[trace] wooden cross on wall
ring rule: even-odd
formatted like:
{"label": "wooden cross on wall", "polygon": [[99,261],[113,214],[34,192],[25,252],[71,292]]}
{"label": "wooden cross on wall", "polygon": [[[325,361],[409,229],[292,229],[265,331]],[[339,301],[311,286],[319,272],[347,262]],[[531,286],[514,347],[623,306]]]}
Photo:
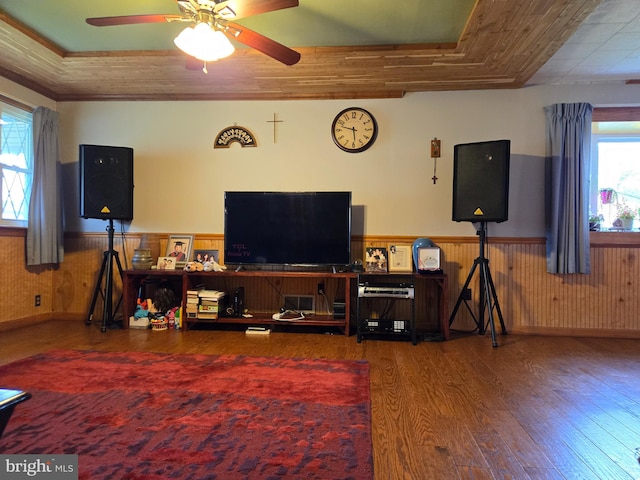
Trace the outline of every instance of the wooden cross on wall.
{"label": "wooden cross on wall", "polygon": [[441,142],[438,138],[431,139],[431,156],[434,162],[434,172],[432,180],[435,185],[439,177],[436,176],[437,160],[440,156],[441,146]]}
{"label": "wooden cross on wall", "polygon": [[277,123],[282,123],[283,121],[277,119],[277,115],[275,112],[273,115],[273,120],[269,120],[266,122],[271,123],[273,123],[273,130],[274,128],[273,135],[274,135],[273,140],[275,144],[277,141],[277,137],[276,135],[277,131],[276,129]]}

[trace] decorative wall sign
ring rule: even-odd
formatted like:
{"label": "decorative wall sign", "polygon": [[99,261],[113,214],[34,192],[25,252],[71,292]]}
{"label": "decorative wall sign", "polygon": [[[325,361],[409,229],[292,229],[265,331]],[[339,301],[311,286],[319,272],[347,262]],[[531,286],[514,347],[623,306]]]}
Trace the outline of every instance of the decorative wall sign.
{"label": "decorative wall sign", "polygon": [[214,143],[214,148],[229,148],[232,143],[237,142],[243,147],[257,147],[257,142],[253,134],[249,130],[241,126],[235,125],[226,128],[219,132]]}

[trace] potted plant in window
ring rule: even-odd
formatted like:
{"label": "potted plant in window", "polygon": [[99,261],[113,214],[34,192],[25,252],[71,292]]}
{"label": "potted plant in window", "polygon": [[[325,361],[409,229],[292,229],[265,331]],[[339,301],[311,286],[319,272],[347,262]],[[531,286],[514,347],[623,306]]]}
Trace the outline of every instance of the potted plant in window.
{"label": "potted plant in window", "polygon": [[591,214],[589,217],[589,230],[592,231],[599,231],[600,229],[601,222],[603,221],[603,216],[601,215],[597,215]]}
{"label": "potted plant in window", "polygon": [[617,214],[617,219],[614,225],[620,227],[624,230],[631,230],[633,226],[633,222],[636,216],[636,211],[624,203],[619,206]]}

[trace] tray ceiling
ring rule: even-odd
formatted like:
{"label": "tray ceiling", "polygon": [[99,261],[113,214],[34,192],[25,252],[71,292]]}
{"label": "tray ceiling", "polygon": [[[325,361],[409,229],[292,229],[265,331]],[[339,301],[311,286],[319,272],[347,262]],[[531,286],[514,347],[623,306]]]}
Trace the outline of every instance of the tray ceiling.
{"label": "tray ceiling", "polygon": [[[164,0],[95,2],[23,0],[0,0],[0,75],[58,101],[77,100],[320,99],[402,97],[406,92],[473,89],[518,88],[524,86],[571,37],[596,9],[601,2],[597,0],[532,0],[525,2],[502,0],[409,0],[393,3],[376,0],[301,0],[298,7],[249,17],[238,22],[300,52],[303,58],[296,65],[286,66],[256,51],[239,46],[231,57],[207,65],[207,71],[185,68],[187,57],[173,45],[173,38],[186,24],[154,24],[111,27],[93,27],[86,24],[86,17],[156,13],[179,14],[175,0]],[[627,0],[604,0],[609,4],[619,2],[627,5]]]}

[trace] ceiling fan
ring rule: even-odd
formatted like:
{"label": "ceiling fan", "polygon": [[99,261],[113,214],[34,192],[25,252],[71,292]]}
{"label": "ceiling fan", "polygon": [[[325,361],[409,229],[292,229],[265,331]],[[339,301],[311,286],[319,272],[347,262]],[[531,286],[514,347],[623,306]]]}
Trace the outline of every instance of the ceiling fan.
{"label": "ceiling fan", "polygon": [[[185,29],[175,40],[176,45],[188,54],[205,62],[226,56],[233,52],[233,47],[226,37],[234,39],[265,54],[286,65],[295,65],[300,59],[299,53],[271,39],[241,25],[230,21],[272,11],[298,6],[298,0],[176,0],[182,14],[155,14],[118,16],[91,18],[86,19],[87,23],[94,26],[111,26],[148,23],[175,22],[188,22],[195,25]],[[179,40],[181,35],[195,36],[195,30],[206,35],[196,50],[184,49]],[[223,54],[216,58],[199,53],[202,47],[211,47],[213,42],[221,42]]]}

